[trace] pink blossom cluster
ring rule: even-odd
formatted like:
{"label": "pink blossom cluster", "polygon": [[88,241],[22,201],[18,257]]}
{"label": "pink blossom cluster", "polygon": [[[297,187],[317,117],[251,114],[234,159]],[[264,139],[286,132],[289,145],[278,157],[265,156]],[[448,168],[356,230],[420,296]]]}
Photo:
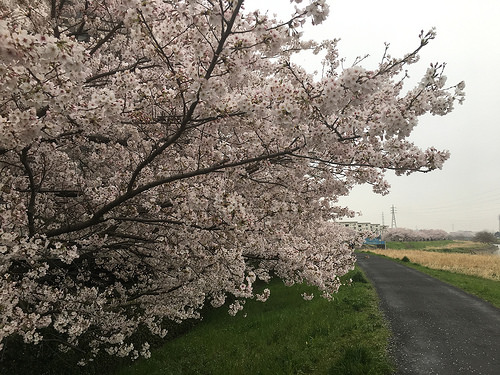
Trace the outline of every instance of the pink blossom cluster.
{"label": "pink blossom cluster", "polygon": [[[305,282],[317,286],[326,299],[339,289],[340,277],[354,267],[352,249],[364,239],[335,223],[336,219],[351,215],[351,211],[335,203],[357,184],[371,184],[376,192],[387,193],[384,171],[391,169],[400,174],[437,169],[449,157],[446,151],[419,149],[407,139],[422,114],[444,115],[463,99],[463,83],[446,89],[441,66],[432,66],[416,88],[402,93],[401,73],[418,60],[418,51],[434,37],[433,33],[422,35],[415,51],[399,59],[386,56],[375,71],[357,65],[341,69],[335,40],[318,43],[301,39],[300,27],[309,19],[316,24],[324,20],[329,8],[324,0],[309,1],[305,6],[296,0],[296,11],[286,23],[259,12],[245,13],[242,0],[101,0],[82,2],[37,1],[0,3],[0,97],[0,347],[6,338],[17,334],[27,343],[58,342],[61,351],[77,348],[84,352],[82,363],[102,352],[135,358],[149,355],[149,344],[134,345],[132,335],[144,326],[154,335],[165,336],[164,319],[178,322],[199,316],[203,305],[223,306],[230,295],[229,313],[236,314],[250,297],[265,302],[271,291],[255,292],[254,283],[279,276],[287,285]],[[325,53],[326,76],[318,80],[290,62],[290,56],[306,48]]]}

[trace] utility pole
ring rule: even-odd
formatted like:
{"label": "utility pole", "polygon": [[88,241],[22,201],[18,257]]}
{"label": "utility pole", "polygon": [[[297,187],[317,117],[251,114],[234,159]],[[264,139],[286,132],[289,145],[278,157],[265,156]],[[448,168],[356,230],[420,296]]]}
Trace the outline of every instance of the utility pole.
{"label": "utility pole", "polygon": [[396,211],[396,209],[393,204],[391,208],[392,219],[391,224],[391,228],[397,228],[396,219],[396,215],[395,217]]}

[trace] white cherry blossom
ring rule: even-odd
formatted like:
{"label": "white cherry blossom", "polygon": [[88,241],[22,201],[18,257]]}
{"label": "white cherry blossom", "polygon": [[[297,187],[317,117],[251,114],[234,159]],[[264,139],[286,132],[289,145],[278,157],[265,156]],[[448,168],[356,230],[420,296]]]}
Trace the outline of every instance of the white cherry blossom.
{"label": "white cherry blossom", "polygon": [[[331,298],[340,286],[339,278],[354,267],[353,248],[364,239],[334,222],[353,213],[346,207],[339,207],[336,201],[358,184],[371,184],[376,192],[385,194],[389,187],[383,176],[388,169],[400,174],[440,169],[449,152],[418,148],[407,139],[423,114],[445,115],[464,99],[464,83],[446,88],[442,65],[432,65],[417,86],[403,93],[401,73],[418,61],[418,53],[436,34],[423,34],[413,51],[399,59],[386,56],[376,71],[369,71],[358,65],[342,70],[335,40],[318,43],[301,39],[300,28],[308,19],[316,25],[325,19],[329,10],[325,0],[298,2],[290,20],[276,20],[260,12],[245,13],[242,0],[226,1],[99,0],[90,2],[62,2],[60,7],[50,7],[57,2],[41,0],[28,2],[0,1],[0,98],[0,345],[9,336],[18,335],[27,343],[43,345],[56,336],[61,351],[83,350],[82,365],[101,352],[119,356],[149,357],[149,344],[134,345],[131,338],[142,327],[164,338],[164,319],[177,322],[200,317],[200,311],[207,303],[219,308],[227,302],[230,314],[237,314],[249,297],[265,302],[272,291],[256,289],[255,283],[279,277],[288,285],[305,282],[318,287],[324,298]],[[319,81],[289,61],[291,55],[305,49],[325,52],[325,76]]]}

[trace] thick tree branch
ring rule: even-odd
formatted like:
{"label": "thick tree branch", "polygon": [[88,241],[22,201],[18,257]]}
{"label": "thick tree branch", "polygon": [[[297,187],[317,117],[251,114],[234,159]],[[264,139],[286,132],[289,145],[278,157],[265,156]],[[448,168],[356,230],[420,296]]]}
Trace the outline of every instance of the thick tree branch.
{"label": "thick tree branch", "polygon": [[256,157],[233,162],[220,163],[209,167],[175,175],[156,180],[141,186],[133,190],[129,190],[124,194],[97,210],[90,219],[79,223],[61,227],[57,229],[49,231],[44,234],[48,237],[52,237],[85,229],[97,224],[103,221],[106,214],[115,208],[141,194],[156,187],[180,180],[186,179],[211,173],[222,170],[262,161],[276,159],[286,155],[291,155],[301,147],[297,146],[292,149],[289,149],[271,154],[266,154]]}
{"label": "thick tree branch", "polygon": [[204,227],[199,225],[193,224],[187,224],[183,221],[168,219],[147,219],[139,218],[117,217],[113,217],[112,220],[127,222],[134,222],[149,225],[149,224],[154,225],[168,224],[173,225],[184,225],[196,229],[209,231],[213,231],[226,229],[219,226],[213,225],[208,227]]}

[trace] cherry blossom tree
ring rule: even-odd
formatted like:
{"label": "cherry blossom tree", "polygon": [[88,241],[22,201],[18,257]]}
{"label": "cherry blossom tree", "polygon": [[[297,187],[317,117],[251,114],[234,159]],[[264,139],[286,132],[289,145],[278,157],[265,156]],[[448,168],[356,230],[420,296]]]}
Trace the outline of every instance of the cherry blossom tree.
{"label": "cherry blossom tree", "polygon": [[384,234],[383,239],[387,241],[427,241],[444,240],[448,238],[449,236],[447,232],[443,230],[432,229],[414,230],[406,228],[389,228]]}
{"label": "cherry blossom tree", "polygon": [[[399,59],[386,53],[377,69],[341,65],[335,39],[318,43],[302,39],[300,29],[305,22],[322,23],[330,10],[324,0],[297,2],[295,13],[282,22],[260,12],[245,12],[243,0],[62,0],[4,1],[0,3],[1,104],[0,109],[0,343],[15,335],[30,343],[57,342],[60,350],[81,349],[85,361],[101,352],[121,356],[149,356],[148,344],[134,345],[130,339],[141,326],[160,336],[165,335],[162,321],[196,318],[204,305],[222,306],[230,295],[229,311],[234,315],[249,297],[264,301],[270,292],[254,293],[253,282],[278,277],[288,284],[305,282],[317,286],[328,299],[340,286],[339,278],[354,266],[353,246],[363,241],[334,222],[351,211],[336,205],[337,198],[347,194],[355,184],[371,184],[377,193],[387,193],[384,171],[395,170],[397,174],[431,171],[442,166],[449,153],[431,148],[422,151],[407,139],[422,114],[447,115],[463,97],[463,83],[447,88],[442,64],[431,65],[416,87],[403,91],[408,66],[418,61],[418,52],[436,36],[433,30],[421,34],[415,49]],[[325,73],[319,80],[291,62],[291,56],[305,49],[324,55]]]}
{"label": "cherry blossom tree", "polygon": [[443,230],[435,229],[425,229],[417,231],[421,233],[423,240],[433,241],[440,240],[445,240],[449,238],[449,236],[447,232]]}

